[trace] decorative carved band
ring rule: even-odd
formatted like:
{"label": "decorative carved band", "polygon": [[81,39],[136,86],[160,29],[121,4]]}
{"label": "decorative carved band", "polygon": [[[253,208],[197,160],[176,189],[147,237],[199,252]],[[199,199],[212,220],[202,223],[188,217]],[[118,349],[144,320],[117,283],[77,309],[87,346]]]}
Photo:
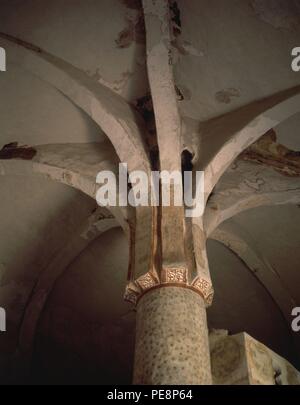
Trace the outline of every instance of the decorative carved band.
{"label": "decorative carved band", "polygon": [[188,281],[188,271],[186,268],[174,267],[164,268],[162,271],[161,282],[154,272],[149,272],[137,279],[136,281],[132,282],[127,286],[124,299],[132,304],[136,305],[140,297],[147,291],[160,287],[171,285],[180,287],[189,288],[198,293],[202,296],[207,306],[212,304],[214,293],[211,282],[198,276],[191,284]]}
{"label": "decorative carved band", "polygon": [[187,283],[187,269],[185,268],[171,267],[173,268],[164,268],[162,272],[162,281],[165,283]]}
{"label": "decorative carved band", "polygon": [[140,286],[143,291],[145,291],[153,287],[158,284],[159,284],[159,280],[157,278],[152,272],[149,272],[144,275],[140,277],[136,280],[136,283]]}
{"label": "decorative carved band", "polygon": [[124,300],[133,304],[136,305],[138,298],[140,295],[140,293],[133,290],[129,287],[127,286],[125,291]]}
{"label": "decorative carved band", "polygon": [[203,278],[199,277],[198,277],[193,281],[192,286],[194,289],[198,290],[204,298],[205,302],[206,302],[207,306],[210,306],[211,305],[213,300],[214,292],[211,282]]}

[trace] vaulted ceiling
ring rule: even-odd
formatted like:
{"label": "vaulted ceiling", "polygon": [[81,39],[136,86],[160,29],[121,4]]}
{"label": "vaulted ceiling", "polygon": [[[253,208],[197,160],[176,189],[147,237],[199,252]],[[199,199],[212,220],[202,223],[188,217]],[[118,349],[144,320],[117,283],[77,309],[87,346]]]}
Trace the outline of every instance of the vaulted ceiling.
{"label": "vaulted ceiling", "polygon": [[[127,159],[131,168],[148,167],[145,158],[147,150],[155,150],[153,108],[147,74],[145,32],[140,0],[75,0],[71,1],[0,0],[0,45],[7,51],[7,72],[0,73],[0,148],[15,142],[32,147],[32,156],[26,155],[29,149],[16,148],[12,156],[6,157],[7,149],[0,153],[0,306],[8,308],[8,334],[1,335],[0,350],[3,361],[0,367],[0,376],[10,367],[12,380],[27,356],[33,356],[32,380],[43,381],[130,382],[134,339],[134,310],[123,300],[128,268],[128,223],[131,213],[120,209],[107,210],[97,207],[95,199],[95,176],[100,169],[116,170],[117,162]],[[246,331],[299,366],[300,338],[291,332],[291,308],[300,304],[300,208],[300,128],[300,74],[291,71],[291,49],[300,43],[300,2],[277,0],[188,0],[171,1],[175,38],[172,43],[175,88],[184,131],[184,146],[193,152],[195,168],[206,169],[209,197],[205,221],[208,237],[208,259],[216,293],[215,302],[208,312],[209,327],[237,332]]]}

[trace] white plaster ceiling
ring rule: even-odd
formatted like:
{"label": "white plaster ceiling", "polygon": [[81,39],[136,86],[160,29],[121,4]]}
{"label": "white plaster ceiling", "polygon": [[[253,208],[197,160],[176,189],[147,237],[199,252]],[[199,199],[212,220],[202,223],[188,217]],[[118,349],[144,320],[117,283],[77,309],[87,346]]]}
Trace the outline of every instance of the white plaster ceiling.
{"label": "white plaster ceiling", "polygon": [[70,3],[58,0],[47,2],[47,10],[46,14],[44,3],[36,0],[1,0],[1,6],[0,21],[1,31],[19,38],[42,48],[88,73],[102,83],[107,85],[127,99],[132,101],[146,94],[148,90],[145,61],[145,45],[138,40],[126,41],[122,47],[117,46],[121,31],[136,25],[138,21],[139,11],[135,9],[137,2],[131,0],[133,7],[126,7],[126,1],[118,0],[104,0],[72,1],[72,12],[70,12]]}
{"label": "white plaster ceiling", "polygon": [[75,231],[95,207],[94,201],[72,188],[50,181],[33,177],[24,176],[0,176],[0,198],[1,202],[0,219],[0,233],[1,237],[0,250],[0,306],[7,308],[9,320],[19,325],[26,303],[34,285],[37,281],[38,277]]}
{"label": "white plaster ceiling", "polygon": [[[24,271],[24,267],[29,269],[33,273],[46,265],[53,252],[49,251],[49,248],[56,250],[65,238],[68,238],[75,228],[95,207],[95,202],[73,188],[52,181],[26,176],[6,176],[0,178],[1,212],[0,211],[1,243],[0,250],[2,269],[2,280],[10,278],[10,271],[16,276]],[[27,261],[33,254],[26,255],[27,248],[36,253],[35,265]]]}
{"label": "white plaster ceiling", "polygon": [[80,110],[73,105],[68,99],[55,89],[36,77],[14,65],[9,65],[8,70],[4,75],[0,75],[0,95],[1,127],[0,148],[11,142],[17,142],[31,146],[43,144],[60,143],[78,143],[101,142],[105,137],[101,129]]}
{"label": "white plaster ceiling", "polygon": [[181,11],[182,29],[181,42],[186,45],[186,54],[180,54],[175,71],[176,84],[187,97],[180,104],[183,115],[202,120],[208,119],[235,109],[256,100],[294,86],[298,78],[291,69],[287,69],[291,63],[290,53],[300,37],[299,11],[295,4],[299,5],[299,1],[245,1],[241,0],[232,2],[229,7],[228,2],[216,0],[209,1],[203,0],[179,0],[178,4]]}
{"label": "white plaster ceiling", "polygon": [[300,244],[300,235],[299,231],[300,217],[300,208],[296,205],[285,205],[287,206],[267,207],[262,207],[239,214],[232,219],[232,220],[244,229],[251,237],[254,247],[259,250],[262,255],[287,288],[296,303],[300,301],[300,291],[299,287],[300,283],[299,276],[300,278],[300,252],[299,248]]}

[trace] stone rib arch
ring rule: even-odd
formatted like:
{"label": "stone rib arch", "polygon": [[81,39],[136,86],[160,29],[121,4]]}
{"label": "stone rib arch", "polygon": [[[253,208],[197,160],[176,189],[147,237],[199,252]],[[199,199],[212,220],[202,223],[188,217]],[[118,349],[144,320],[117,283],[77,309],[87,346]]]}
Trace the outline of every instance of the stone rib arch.
{"label": "stone rib arch", "polygon": [[[156,126],[156,135],[159,152],[159,170],[168,172],[181,171],[181,154],[182,150],[181,129],[181,119],[176,96],[173,67],[171,43],[172,42],[169,4],[168,0],[156,0],[152,2],[146,0],[142,2],[144,16],[146,35],[147,69]],[[177,268],[186,269],[184,246],[184,228],[183,211],[181,207],[162,207],[160,209],[160,248],[161,264],[153,263],[151,277],[160,281],[163,277],[162,271],[167,272],[169,268]],[[180,217],[179,221],[174,221],[174,217]],[[174,191],[179,186],[172,186]]]}
{"label": "stone rib arch", "polygon": [[142,135],[146,130],[141,119],[138,114],[123,98],[101,84],[93,80],[84,72],[65,61],[33,45],[5,33],[0,33],[1,44],[4,44],[10,55],[10,63],[15,63],[20,67],[38,77],[52,86],[73,102],[74,104],[86,113],[103,131],[108,137],[112,143],[121,161],[128,163],[129,170],[150,170],[150,164],[143,140]]}
{"label": "stone rib arch", "polygon": [[[300,112],[300,85],[265,99],[251,104],[236,111],[210,121],[203,125],[203,135],[212,150],[208,153],[211,157],[204,166],[205,176],[205,186],[207,198],[223,174],[233,161],[248,147],[268,131],[294,115]],[[209,137],[212,137],[215,144],[210,143]]]}
{"label": "stone rib arch", "polygon": [[52,180],[72,187],[93,198],[95,195],[95,186],[91,180],[83,175],[75,172],[69,169],[65,169],[61,167],[53,166],[48,164],[35,161],[31,161],[14,159],[9,161],[0,162],[0,172],[1,176],[11,175],[18,176],[37,176],[42,177],[47,180]]}
{"label": "stone rib arch", "polygon": [[[128,216],[132,215],[124,208],[114,207],[99,208],[87,218],[68,243],[62,247],[46,268],[41,271],[39,278],[30,296],[30,300],[26,308],[19,335],[19,350],[16,361],[29,366],[34,343],[36,328],[44,307],[57,279],[61,276],[70,263],[92,242],[103,233],[113,228],[121,227],[127,239],[131,236],[128,224]],[[101,161],[99,157],[99,149],[93,144],[57,144],[55,145],[43,145],[34,147],[36,154],[31,160],[17,159],[0,160],[0,176],[37,176],[49,181],[54,181],[75,188],[95,200],[96,186],[95,180],[97,171],[103,169],[115,170],[116,161],[112,158],[110,149],[103,147],[104,151]],[[91,164],[91,160],[95,160],[95,164]],[[72,152],[77,158],[72,157]],[[84,161],[86,156],[88,160]]]}
{"label": "stone rib arch", "polygon": [[[114,228],[121,227],[115,218],[113,218],[105,208],[99,207],[82,225],[75,233],[71,240],[64,246],[48,265],[41,274],[31,294],[30,302],[27,305],[22,322],[19,335],[20,361],[25,361],[26,364],[30,364],[31,358],[33,351],[36,332],[39,320],[44,308],[57,280],[62,276],[70,264],[94,241],[102,234]],[[129,231],[124,233],[129,237]]]}
{"label": "stone rib arch", "polygon": [[[112,155],[103,153],[102,161],[97,154],[98,151],[94,144],[70,144],[66,145],[60,144],[55,145],[44,145],[35,147],[36,155],[31,160],[17,159],[0,160],[0,176],[12,175],[15,176],[35,176],[61,183],[74,188],[94,199],[96,195],[96,175],[99,170],[108,169],[115,170],[115,162],[108,163]],[[127,220],[130,212],[125,208],[115,207],[107,207],[108,211],[113,215],[126,233],[128,232]],[[98,161],[94,166],[84,162],[84,157],[93,158]],[[76,153],[77,159],[72,157],[72,153]]]}
{"label": "stone rib arch", "polygon": [[274,270],[271,265],[261,254],[258,250],[253,248],[248,234],[242,229],[234,224],[226,224],[214,231],[210,237],[211,239],[221,243],[235,254],[249,269],[268,292],[280,310],[288,326],[290,326],[290,314],[291,310],[296,304],[282,280]]}
{"label": "stone rib arch", "polygon": [[[52,55],[33,45],[4,33],[0,33],[0,44],[4,43],[6,48],[10,50],[10,60],[52,86],[70,100],[79,108],[85,112],[103,131],[109,138],[121,162],[127,163],[129,172],[140,169],[150,175],[151,166],[142,135],[146,133],[146,129],[144,123],[138,114],[123,98],[101,84],[92,79],[82,71],[65,61]],[[135,233],[131,229],[132,237],[132,246],[138,241],[142,247],[131,253],[131,266],[140,268],[141,274],[145,274],[151,266],[151,253],[156,243],[151,231],[152,225],[155,221],[156,211],[149,207],[136,207],[135,212]],[[129,270],[129,282],[132,277],[133,271]]]}
{"label": "stone rib arch", "polygon": [[237,160],[221,178],[214,193],[208,202],[204,217],[204,224],[206,233],[208,237],[225,221],[244,211],[255,208],[265,206],[284,205],[291,204],[295,205],[300,204],[300,192],[299,177],[292,177],[284,176],[268,166],[241,160]]}

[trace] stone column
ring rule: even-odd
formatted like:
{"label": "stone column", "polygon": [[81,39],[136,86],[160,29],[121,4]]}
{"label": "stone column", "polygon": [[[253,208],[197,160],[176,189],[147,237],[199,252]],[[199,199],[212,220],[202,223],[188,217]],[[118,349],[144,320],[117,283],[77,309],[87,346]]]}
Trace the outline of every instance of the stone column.
{"label": "stone column", "polygon": [[[182,154],[185,149],[182,134],[182,119],[178,105],[173,72],[172,45],[174,38],[173,14],[168,0],[142,0],[146,35],[147,59],[147,68],[155,118],[157,147],[160,151],[152,168],[160,172],[159,197],[150,213],[146,207],[144,218],[152,216],[152,222],[147,226],[140,226],[147,222],[141,216],[135,218],[130,237],[130,261],[125,299],[137,305],[137,329],[134,380],[134,384],[211,384],[210,361],[205,307],[212,303],[213,291],[206,258],[205,233],[200,218],[197,225],[187,219],[184,205],[182,175],[184,168],[182,164]],[[151,246],[141,238],[134,229],[143,229],[151,238]]]}
{"label": "stone column", "polygon": [[134,384],[155,385],[164,385],[211,384],[211,373],[206,312],[204,300],[200,294],[191,288],[168,285],[160,285],[145,292],[140,298],[137,304],[136,342],[134,370]]}
{"label": "stone column", "polygon": [[[152,267],[146,274],[137,274],[136,268],[130,266],[128,281],[125,294],[125,299],[135,305],[137,310],[136,343],[134,369],[134,384],[155,385],[207,385],[212,383],[206,309],[213,301],[213,289],[209,273],[205,245],[205,239],[199,220],[199,224],[193,224],[193,231],[186,224],[184,238],[175,237],[172,249],[165,249],[163,257],[158,254],[162,251],[153,249]],[[180,263],[172,262],[174,248],[179,243],[183,243],[185,256]],[[132,239],[131,252],[143,247],[141,241],[137,239]],[[160,245],[165,242],[160,233],[155,232],[161,238]],[[183,250],[178,248],[178,253]],[[134,264],[134,259],[129,262]]]}

